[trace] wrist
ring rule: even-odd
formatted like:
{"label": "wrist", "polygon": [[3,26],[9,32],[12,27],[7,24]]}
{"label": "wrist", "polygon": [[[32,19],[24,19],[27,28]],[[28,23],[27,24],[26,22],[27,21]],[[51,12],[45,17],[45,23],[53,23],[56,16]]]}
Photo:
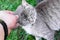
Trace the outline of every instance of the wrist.
{"label": "wrist", "polygon": [[[7,21],[2,18],[0,19],[3,20],[7,26],[8,30],[8,34],[10,34],[11,30],[8,25]],[[3,27],[3,25],[1,26]],[[3,30],[4,30],[5,29],[3,29]]]}
{"label": "wrist", "polygon": [[[0,19],[0,23],[2,24],[0,26],[3,27],[3,30],[4,30],[4,40],[6,40],[7,37],[8,35],[8,28],[6,24],[3,20]],[[2,26],[1,26],[2,25]],[[3,31],[2,31],[3,32]]]}
{"label": "wrist", "polygon": [[[4,34],[5,36],[4,31],[3,26],[4,25],[0,24],[0,40],[4,40]],[[9,28],[8,31],[8,36],[10,34],[11,30]]]}
{"label": "wrist", "polygon": [[4,40],[4,34],[5,36],[4,32],[3,27],[0,23],[0,40]]}

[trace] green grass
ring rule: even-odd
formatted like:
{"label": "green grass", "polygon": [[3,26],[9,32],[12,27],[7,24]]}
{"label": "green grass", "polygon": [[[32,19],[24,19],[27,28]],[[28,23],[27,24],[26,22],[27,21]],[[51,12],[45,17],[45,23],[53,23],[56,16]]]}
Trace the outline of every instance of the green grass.
{"label": "green grass", "polygon": [[[7,40],[35,40],[35,37],[31,35],[26,33],[20,26],[19,28],[18,28],[14,30],[12,30],[12,31],[8,37],[7,36]],[[0,10],[8,10],[15,11],[17,7],[21,4],[21,0],[0,0]],[[28,3],[34,6],[36,6],[36,1],[34,0],[27,0]],[[58,39],[56,39],[60,37],[60,32],[57,32],[56,36],[55,34],[55,40],[59,40]],[[43,40],[44,40],[44,39],[43,38]]]}
{"label": "green grass", "polygon": [[0,0],[0,10],[8,10],[15,11],[17,7],[17,6],[21,4],[21,0],[15,0],[17,1],[13,0]]}

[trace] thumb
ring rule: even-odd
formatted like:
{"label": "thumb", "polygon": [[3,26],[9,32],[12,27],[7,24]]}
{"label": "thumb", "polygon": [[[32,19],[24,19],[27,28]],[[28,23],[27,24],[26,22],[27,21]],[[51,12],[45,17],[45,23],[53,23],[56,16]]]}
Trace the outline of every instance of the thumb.
{"label": "thumb", "polygon": [[14,15],[16,16],[16,20],[17,19],[20,17],[18,15]]}

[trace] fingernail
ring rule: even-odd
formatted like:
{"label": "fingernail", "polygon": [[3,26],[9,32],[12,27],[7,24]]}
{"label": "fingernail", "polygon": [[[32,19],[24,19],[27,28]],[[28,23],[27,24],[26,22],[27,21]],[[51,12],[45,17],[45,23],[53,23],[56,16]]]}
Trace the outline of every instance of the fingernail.
{"label": "fingernail", "polygon": [[16,16],[17,20],[19,17],[17,14]]}

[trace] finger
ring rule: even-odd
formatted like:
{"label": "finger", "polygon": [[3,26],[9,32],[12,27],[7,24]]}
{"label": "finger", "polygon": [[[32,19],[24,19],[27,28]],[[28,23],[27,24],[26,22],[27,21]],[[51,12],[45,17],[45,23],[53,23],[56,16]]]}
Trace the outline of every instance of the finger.
{"label": "finger", "polygon": [[14,12],[6,10],[5,12],[9,14],[14,14]]}
{"label": "finger", "polygon": [[16,24],[16,28],[21,25],[18,23]]}
{"label": "finger", "polygon": [[16,20],[17,19],[20,17],[18,15],[14,15],[16,16]]}

